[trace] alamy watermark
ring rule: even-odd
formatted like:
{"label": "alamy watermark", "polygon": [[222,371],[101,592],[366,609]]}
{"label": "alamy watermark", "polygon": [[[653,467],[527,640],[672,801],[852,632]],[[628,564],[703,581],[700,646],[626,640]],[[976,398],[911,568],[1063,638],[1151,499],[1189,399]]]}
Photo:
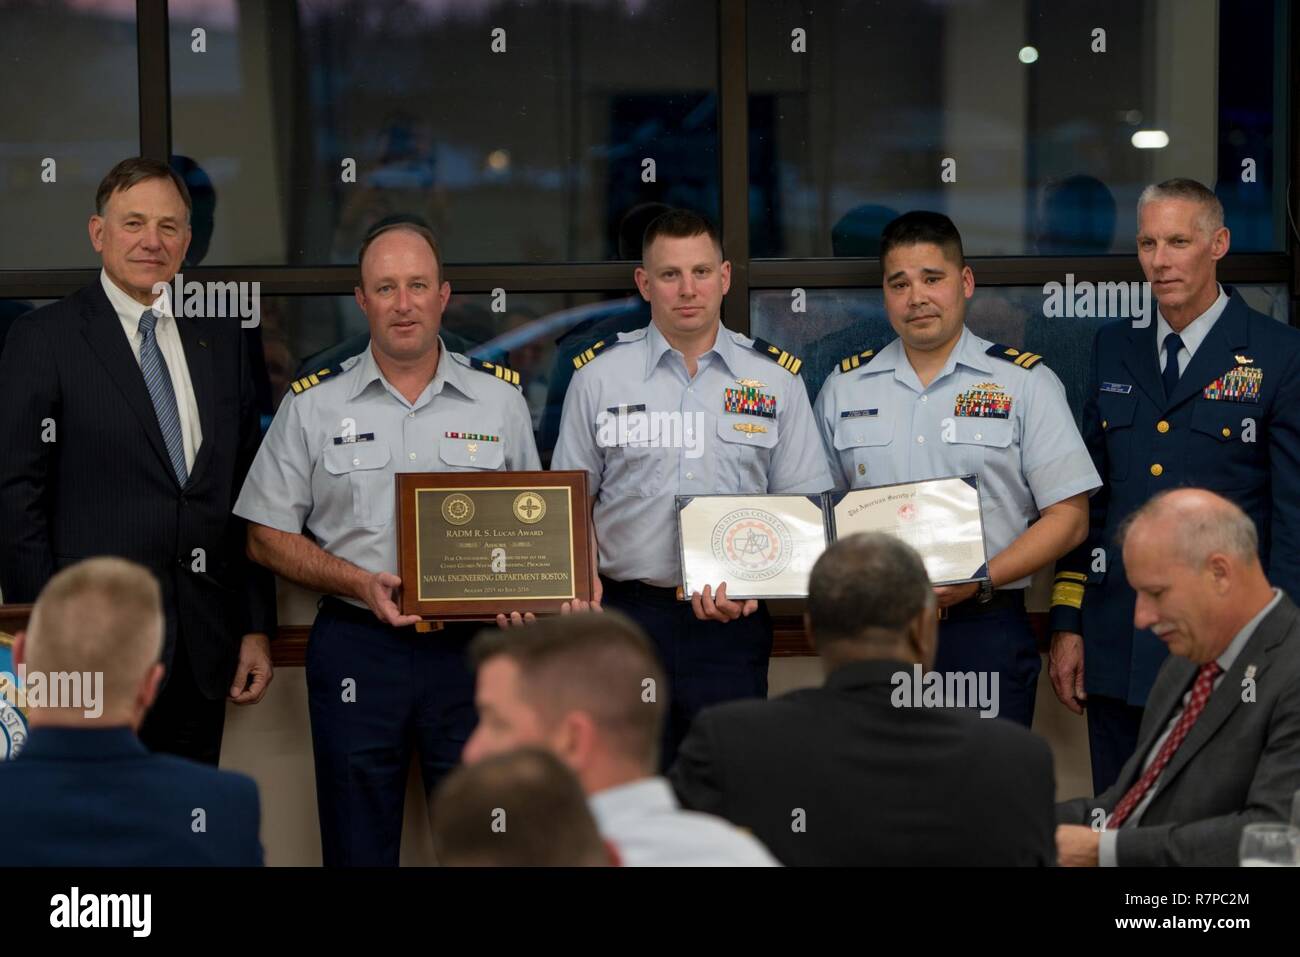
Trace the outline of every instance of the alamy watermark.
{"label": "alamy watermark", "polygon": [[1043,315],[1049,318],[1126,318],[1134,320],[1134,328],[1144,328],[1151,322],[1153,305],[1150,284],[1146,282],[1107,282],[1075,281],[1074,273],[1067,273],[1064,283],[1054,281],[1044,284],[1042,291],[1044,296]]}
{"label": "alamy watermark", "polygon": [[99,718],[103,712],[103,686],[104,676],[102,672],[49,672],[29,671],[25,665],[18,665],[16,673],[0,671],[0,699],[23,711],[33,708],[51,708],[80,710],[85,718],[92,719]]}
{"label": "alamy watermark", "polygon": [[897,671],[891,677],[891,683],[894,687],[890,700],[894,708],[965,708],[978,709],[981,718],[993,718],[999,714],[999,674],[995,672],[926,672],[918,662],[910,671]]}
{"label": "alamy watermark", "polygon": [[643,406],[630,407],[623,406],[603,411],[596,417],[597,444],[603,448],[626,446],[639,446],[657,448],[682,448],[686,458],[699,458],[703,453],[703,440],[707,419],[702,412],[646,412]]}
{"label": "alamy watermark", "polygon": [[175,318],[239,318],[241,327],[252,328],[260,325],[260,281],[247,282],[185,281],[182,272],[178,272],[171,283],[157,282],[152,287],[153,295],[170,303]]}

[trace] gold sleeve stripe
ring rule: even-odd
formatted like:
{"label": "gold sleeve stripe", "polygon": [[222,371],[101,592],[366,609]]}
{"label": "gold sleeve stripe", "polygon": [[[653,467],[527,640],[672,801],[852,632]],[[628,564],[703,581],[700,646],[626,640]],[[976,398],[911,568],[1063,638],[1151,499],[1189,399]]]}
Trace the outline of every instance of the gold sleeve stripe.
{"label": "gold sleeve stripe", "polygon": [[1082,583],[1087,583],[1087,576],[1082,573],[1067,571],[1060,571],[1056,573],[1055,579],[1057,582],[1066,581],[1072,581]]}
{"label": "gold sleeve stripe", "polygon": [[1064,605],[1077,609],[1081,608],[1084,595],[1084,586],[1076,583],[1058,582],[1053,587],[1051,602],[1052,606]]}

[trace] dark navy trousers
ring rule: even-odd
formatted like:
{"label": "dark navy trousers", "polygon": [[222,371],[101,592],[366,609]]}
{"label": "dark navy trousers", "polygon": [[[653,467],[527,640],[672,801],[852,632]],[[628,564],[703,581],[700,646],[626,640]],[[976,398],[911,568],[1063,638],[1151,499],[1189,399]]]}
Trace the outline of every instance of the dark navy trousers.
{"label": "dark navy trousers", "polygon": [[1023,604],[1023,592],[1008,590],[995,593],[994,602],[982,606],[973,598],[947,609],[947,617],[940,620],[937,655],[934,667],[935,672],[996,672],[998,676],[999,717],[1010,719],[1027,727],[1032,725],[1038,679],[1042,664],[1035,637]]}
{"label": "dark navy trousers", "polygon": [[476,723],[474,676],[466,657],[469,641],[484,626],[480,623],[450,623],[440,631],[417,633],[413,627],[393,628],[379,622],[370,611],[332,598],[324,598],[309,638],[306,667],[323,859],[325,866],[398,866],[408,768],[413,750],[418,753],[426,794],[459,762],[461,752]]}
{"label": "dark navy trousers", "polygon": [[1125,700],[1089,693],[1085,710],[1087,719],[1094,794],[1100,794],[1111,786],[1118,778],[1124,764],[1135,751],[1144,708],[1128,704]]}
{"label": "dark navy trousers", "polygon": [[666,770],[674,761],[678,747],[696,714],[708,706],[740,698],[765,698],[773,636],[770,614],[763,602],[752,615],[729,622],[701,621],[695,617],[690,602],[677,600],[674,589],[652,586],[637,582],[618,582],[602,576],[603,593],[602,606],[622,612],[643,628],[653,641],[669,683],[668,694],[669,707],[662,740],[661,767]]}

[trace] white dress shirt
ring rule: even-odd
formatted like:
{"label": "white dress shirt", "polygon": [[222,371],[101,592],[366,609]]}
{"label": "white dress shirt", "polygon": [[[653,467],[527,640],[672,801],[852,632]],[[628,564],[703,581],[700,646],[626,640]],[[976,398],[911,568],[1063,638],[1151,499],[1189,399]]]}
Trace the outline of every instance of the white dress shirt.
{"label": "white dress shirt", "polygon": [[[199,411],[178,329],[172,310],[169,295],[159,296],[152,308],[158,318],[155,327],[156,339],[167,368],[177,403],[182,435],[186,469],[191,472],[202,438]],[[105,270],[101,269],[101,284],[120,321],[137,363],[140,359],[139,321],[146,308],[123,291],[110,279]]]}
{"label": "white dress shirt", "polygon": [[[1183,345],[1178,354],[1180,377],[1186,369],[1198,347],[1202,343],[1226,308],[1229,298],[1220,284],[1218,297],[1209,309],[1193,320],[1179,333]],[[1164,348],[1165,339],[1173,330],[1157,308],[1156,344],[1158,365],[1163,373],[1166,362],[1166,354]]]}
{"label": "white dress shirt", "polygon": [[780,866],[760,842],[746,832],[715,816],[681,809],[666,779],[651,777],[601,791],[589,797],[589,804],[601,835],[615,846],[624,866]]}

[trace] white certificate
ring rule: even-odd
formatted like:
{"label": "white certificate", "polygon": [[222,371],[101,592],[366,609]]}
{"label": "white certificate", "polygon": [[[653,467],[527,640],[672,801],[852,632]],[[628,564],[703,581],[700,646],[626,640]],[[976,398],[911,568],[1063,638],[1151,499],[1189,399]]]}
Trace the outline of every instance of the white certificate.
{"label": "white certificate", "polygon": [[932,583],[936,585],[980,581],[988,578],[987,560],[977,479],[974,474],[854,490],[843,494],[833,507],[836,540],[858,532],[877,532],[889,534],[904,541],[920,554]]}
{"label": "white certificate", "polygon": [[681,550],[684,598],[726,581],[728,598],[806,597],[809,574],[816,560],[826,548],[828,535],[823,496],[781,495],[699,495],[677,497],[679,542]]}

